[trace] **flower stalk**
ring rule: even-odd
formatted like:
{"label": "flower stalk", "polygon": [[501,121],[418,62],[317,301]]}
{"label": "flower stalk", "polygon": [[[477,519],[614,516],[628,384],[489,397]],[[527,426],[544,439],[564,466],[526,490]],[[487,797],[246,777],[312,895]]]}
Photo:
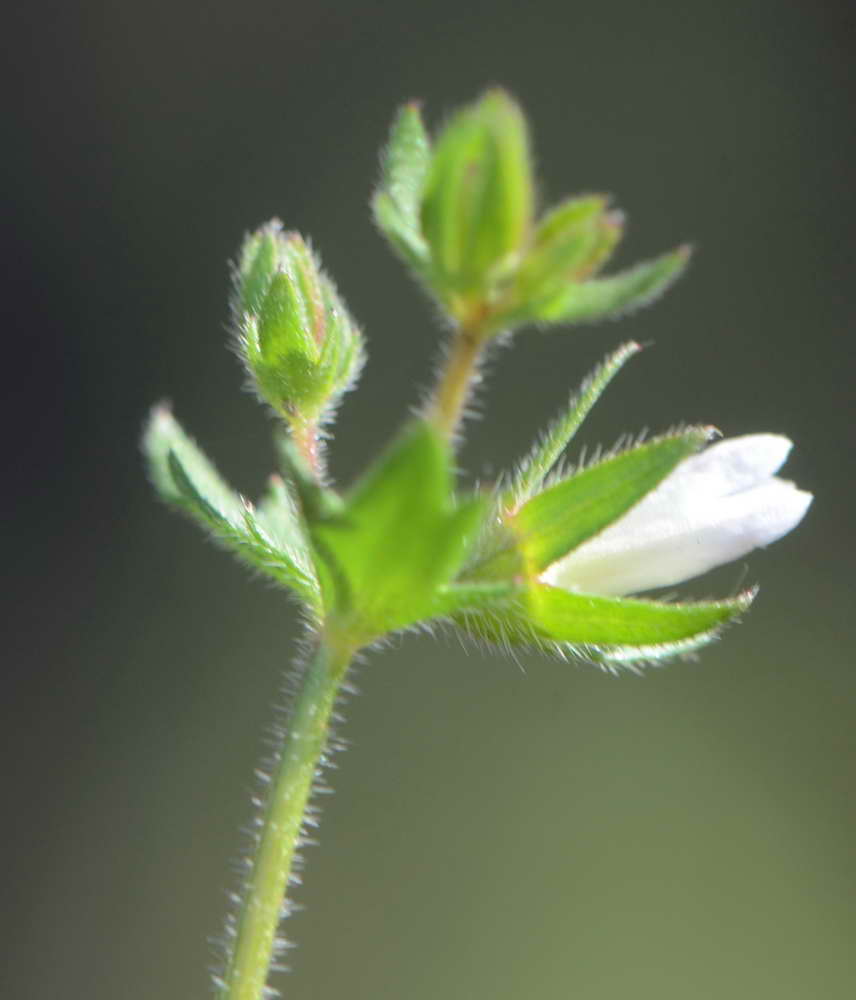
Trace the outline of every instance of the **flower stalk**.
{"label": "flower stalk", "polygon": [[445,439],[453,439],[463,418],[467,403],[479,380],[479,363],[486,341],[477,328],[461,326],[451,344],[429,410],[431,420]]}
{"label": "flower stalk", "polygon": [[316,483],[323,483],[326,478],[326,464],[323,449],[323,444],[317,423],[310,421],[305,421],[292,426],[291,438],[304,465]]}
{"label": "flower stalk", "polygon": [[322,634],[306,667],[290,720],[288,734],[270,779],[269,794],[262,818],[255,851],[241,898],[239,913],[229,931],[229,951],[226,969],[216,986],[219,1000],[264,1000],[269,972],[278,952],[278,929],[285,905],[287,890],[304,823],[307,806],[328,740],[331,714],[354,651],[348,644]]}

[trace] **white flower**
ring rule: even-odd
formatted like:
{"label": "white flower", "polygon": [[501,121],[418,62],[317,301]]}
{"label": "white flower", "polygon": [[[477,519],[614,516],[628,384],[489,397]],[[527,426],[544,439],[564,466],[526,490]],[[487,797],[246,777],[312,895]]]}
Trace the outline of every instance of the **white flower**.
{"label": "white flower", "polygon": [[781,435],[757,434],[722,441],[683,461],[661,484],[615,522],[552,565],[541,575],[544,582],[569,590],[602,595],[624,595],[681,582],[736,559],[787,534],[801,521],[813,496],[774,476],[791,450],[791,442]]}

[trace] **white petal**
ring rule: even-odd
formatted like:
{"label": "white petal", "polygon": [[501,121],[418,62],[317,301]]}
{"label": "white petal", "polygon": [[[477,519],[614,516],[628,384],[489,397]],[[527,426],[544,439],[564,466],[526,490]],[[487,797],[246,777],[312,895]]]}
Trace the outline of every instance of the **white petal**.
{"label": "white petal", "polygon": [[721,441],[682,462],[659,486],[640,501],[622,520],[628,528],[659,516],[673,517],[709,499],[726,496],[746,490],[767,480],[783,465],[792,447],[790,440],[783,436],[771,434],[755,434]]}
{"label": "white petal", "polygon": [[[678,583],[738,558],[785,535],[802,519],[813,497],[781,479],[772,478],[758,485],[726,496],[713,492],[691,504],[681,503],[670,509],[660,503],[643,518],[638,514],[648,497],[627,515],[550,567],[544,575],[545,581],[567,589],[605,595],[621,595]],[[716,462],[705,474],[713,472],[723,480],[746,481],[742,467],[741,448],[726,451],[728,462]],[[767,468],[776,458],[773,447],[765,450]],[[708,451],[723,449],[720,444]],[[752,438],[774,437],[761,434]]]}

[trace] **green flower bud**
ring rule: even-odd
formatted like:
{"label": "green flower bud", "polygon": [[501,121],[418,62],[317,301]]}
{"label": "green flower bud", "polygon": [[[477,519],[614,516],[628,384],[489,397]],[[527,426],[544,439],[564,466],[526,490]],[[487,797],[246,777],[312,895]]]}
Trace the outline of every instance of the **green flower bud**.
{"label": "green flower bud", "polygon": [[239,351],[260,395],[287,420],[302,425],[317,423],[355,379],[363,362],[362,336],[316,257],[298,233],[282,232],[280,224],[274,221],[246,238],[235,272],[235,292],[233,306],[238,334]]}
{"label": "green flower bud", "polygon": [[490,297],[493,286],[516,264],[530,236],[533,212],[534,192],[526,123],[520,108],[505,92],[494,89],[473,105],[458,112],[440,134],[434,147],[422,197],[421,214],[422,233],[430,249],[433,282],[459,319],[475,304]]}

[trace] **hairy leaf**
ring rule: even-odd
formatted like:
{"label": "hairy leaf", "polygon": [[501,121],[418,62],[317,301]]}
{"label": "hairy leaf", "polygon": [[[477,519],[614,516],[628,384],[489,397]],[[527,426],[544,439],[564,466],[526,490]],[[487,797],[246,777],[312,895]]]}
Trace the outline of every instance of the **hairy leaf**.
{"label": "hairy leaf", "polygon": [[318,607],[320,594],[318,583],[304,533],[293,505],[288,504],[283,496],[267,499],[261,517],[228,486],[196,444],[189,438],[166,408],[158,407],[153,412],[143,437],[143,446],[153,484],[164,500],[180,509],[208,530],[215,539],[231,550],[246,564],[262,572],[294,591],[314,608]]}
{"label": "hairy leaf", "polygon": [[455,505],[452,495],[452,480],[447,447],[428,424],[419,421],[406,429],[346,498],[343,511],[311,526],[317,549],[327,563],[330,578],[326,589],[334,594],[335,611],[352,622],[354,631],[368,639],[433,616],[441,603],[439,593],[454,579],[484,513],[484,501],[474,498]]}

